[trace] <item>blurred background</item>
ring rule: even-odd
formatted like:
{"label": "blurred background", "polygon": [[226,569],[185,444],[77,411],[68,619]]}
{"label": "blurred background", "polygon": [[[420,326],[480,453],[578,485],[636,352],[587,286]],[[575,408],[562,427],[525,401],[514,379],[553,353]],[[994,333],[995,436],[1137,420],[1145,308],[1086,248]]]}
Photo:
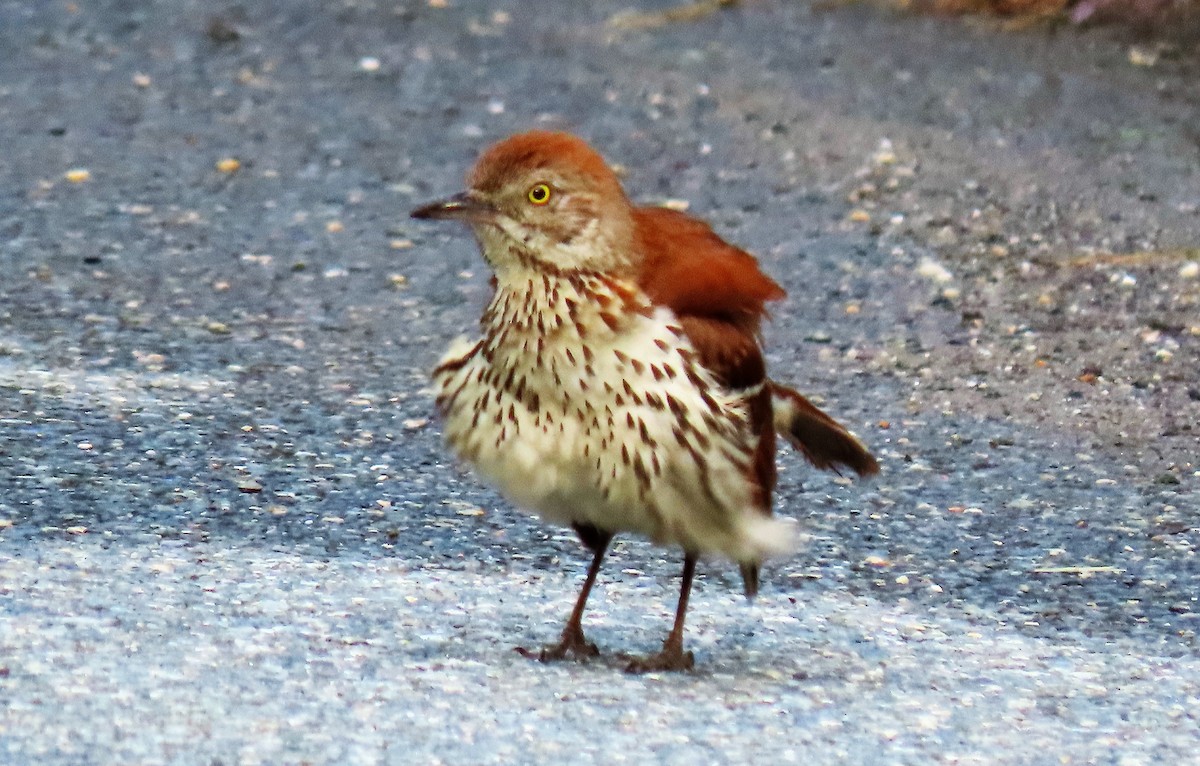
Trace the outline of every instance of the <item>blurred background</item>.
{"label": "blurred background", "polygon": [[[1200,475],[1200,62],[1194,1],[862,2],[468,2],[0,1],[0,611],[0,760],[11,763],[330,763],[771,760],[813,763],[1151,763],[1190,759],[1200,729],[1196,629],[1200,583],[1196,506]],[[689,618],[697,675],[626,680],[614,665],[534,667],[510,650],[555,636],[586,564],[573,535],[529,519],[448,459],[427,387],[427,371],[454,336],[472,332],[488,293],[486,271],[468,234],[408,220],[414,205],[457,190],[479,150],[496,139],[533,126],[574,130],[606,154],[635,201],[687,209],[754,254],[788,292],[767,332],[773,374],[811,394],[879,454],[884,474],[867,485],[815,474],[785,452],[777,507],[811,532],[809,549],[764,571],[764,596],[746,609],[732,566],[704,563]],[[680,557],[629,538],[618,545],[588,614],[590,637],[613,652],[642,653],[658,641],[673,605]]]}

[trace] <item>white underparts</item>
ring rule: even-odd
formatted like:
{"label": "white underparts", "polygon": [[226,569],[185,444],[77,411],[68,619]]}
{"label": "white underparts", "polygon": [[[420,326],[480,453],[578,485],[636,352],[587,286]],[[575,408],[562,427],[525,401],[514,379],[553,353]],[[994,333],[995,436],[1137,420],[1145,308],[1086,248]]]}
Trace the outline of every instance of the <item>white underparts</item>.
{"label": "white underparts", "polygon": [[611,531],[631,531],[699,553],[718,553],[738,561],[754,561],[793,550],[796,536],[791,521],[770,518],[766,509],[756,507],[752,457],[756,443],[746,418],[747,391],[725,392],[697,361],[694,350],[670,310],[651,307],[634,285],[595,275],[553,277],[531,270],[503,275],[483,320],[484,336],[480,341],[455,343],[433,374],[449,445],[515,503],[553,521],[586,523]]}

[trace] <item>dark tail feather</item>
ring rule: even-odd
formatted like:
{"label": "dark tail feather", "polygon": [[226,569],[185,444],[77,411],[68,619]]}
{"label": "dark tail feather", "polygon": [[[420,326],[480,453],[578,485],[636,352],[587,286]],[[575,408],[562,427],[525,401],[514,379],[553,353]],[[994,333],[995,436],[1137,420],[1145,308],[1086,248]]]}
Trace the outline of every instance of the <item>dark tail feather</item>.
{"label": "dark tail feather", "polygon": [[837,471],[839,466],[847,467],[862,477],[879,473],[878,462],[863,445],[842,426],[797,392],[772,381],[771,386],[776,430],[814,466],[821,469]]}
{"label": "dark tail feather", "polygon": [[757,595],[759,587],[759,582],[760,564],[751,562],[744,562],[740,564],[740,569],[744,586],[744,593],[747,599],[751,600]]}

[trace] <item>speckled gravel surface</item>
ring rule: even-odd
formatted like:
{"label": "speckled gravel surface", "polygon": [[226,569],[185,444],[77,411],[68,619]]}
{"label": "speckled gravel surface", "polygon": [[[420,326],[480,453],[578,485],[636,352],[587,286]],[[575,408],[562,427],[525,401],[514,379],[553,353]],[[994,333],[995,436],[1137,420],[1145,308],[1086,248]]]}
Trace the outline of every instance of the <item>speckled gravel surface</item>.
{"label": "speckled gravel surface", "polygon": [[[1103,30],[1005,32],[854,7],[755,2],[682,23],[629,14],[624,4],[481,3],[301,2],[269,7],[192,2],[0,3],[0,389],[0,764],[594,763],[1187,764],[1200,737],[1200,563],[1196,554],[1200,440],[1200,177],[1198,51],[1184,42],[1148,48]],[[441,444],[424,373],[452,337],[471,329],[486,294],[486,273],[466,235],[408,221],[413,204],[453,190],[484,143],[536,123],[579,130],[624,168],[627,187],[640,201],[686,200],[790,289],[768,333],[774,374],[815,394],[879,452],[884,474],[864,485],[813,473],[784,453],[778,505],[812,534],[807,551],[768,567],[760,600],[744,603],[732,566],[702,563],[687,635],[699,666],[690,675],[626,677],[620,659],[658,646],[673,610],[680,556],[629,538],[618,543],[591,604],[590,635],[607,654],[589,665],[537,665],[512,650],[555,638],[585,568],[573,535],[526,518],[450,461]]]}

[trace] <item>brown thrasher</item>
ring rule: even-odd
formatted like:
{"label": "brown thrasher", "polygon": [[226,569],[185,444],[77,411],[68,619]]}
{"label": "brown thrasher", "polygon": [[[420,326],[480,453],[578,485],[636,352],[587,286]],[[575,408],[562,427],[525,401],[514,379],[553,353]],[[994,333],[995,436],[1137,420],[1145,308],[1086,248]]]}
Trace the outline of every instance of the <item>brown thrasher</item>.
{"label": "brown thrasher", "polygon": [[784,290],[760,271],[754,257],[722,240],[703,222],[673,210],[632,206],[607,163],[581,139],[560,132],[530,131],[496,143],[481,156],[468,176],[468,191],[413,210],[414,218],[460,220],[470,225],[493,275],[493,295],[481,319],[482,339],[456,341],[433,372],[445,437],[456,454],[497,485],[511,501],[552,521],[571,525],[594,555],[585,582],[559,642],[540,651],[539,659],[586,658],[599,653],[584,637],[580,619],[613,533],[628,531],[684,548],[682,584],[673,627],[659,653],[630,663],[630,672],[692,668],[693,654],[683,650],[683,626],[697,556],[714,552],[739,563],[747,597],[755,595],[762,560],[794,549],[794,523],[771,517],[777,430],[817,468],[845,466],[864,476],[879,471],[876,461],[856,438],[797,392],[768,379],[759,337],[765,301],[784,298]]}

